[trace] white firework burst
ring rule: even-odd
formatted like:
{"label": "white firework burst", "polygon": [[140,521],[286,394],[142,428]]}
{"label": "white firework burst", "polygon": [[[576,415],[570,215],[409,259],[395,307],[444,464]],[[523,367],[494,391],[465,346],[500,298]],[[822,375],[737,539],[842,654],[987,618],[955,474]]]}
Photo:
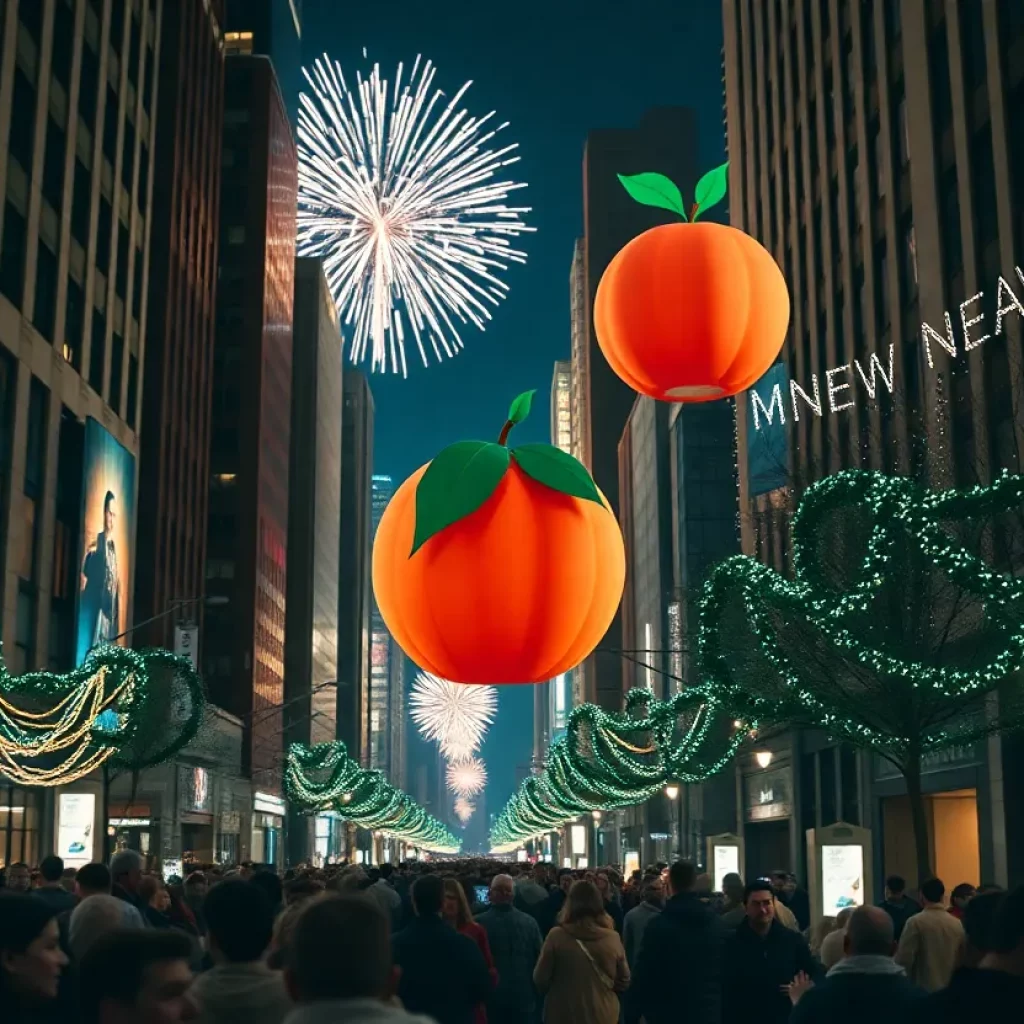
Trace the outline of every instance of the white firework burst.
{"label": "white firework burst", "polygon": [[447,770],[447,784],[449,789],[458,796],[468,798],[478,794],[485,788],[487,777],[486,768],[479,758],[474,757],[466,760],[449,764]]}
{"label": "white firework burst", "polygon": [[518,161],[517,145],[493,142],[508,123],[495,124],[493,112],[475,118],[459,106],[471,83],[464,84],[449,101],[435,84],[436,67],[418,56],[406,81],[404,65],[399,64],[392,89],[375,63],[368,77],[358,72],[353,90],[348,87],[340,64],[325,55],[304,72],[312,92],[302,94],[298,128],[298,253],[322,257],[341,322],[350,332],[352,362],[363,362],[370,345],[372,370],[407,373],[405,342],[410,331],[424,365],[428,365],[428,345],[438,361],[464,347],[460,329],[469,323],[482,330],[509,288],[499,275],[512,262],[525,263],[525,254],[511,247],[511,240],[531,229],[520,219],[530,208],[505,205],[506,198],[526,185],[498,178],[507,166]]}
{"label": "white firework burst", "polygon": [[429,673],[420,672],[415,679],[410,697],[411,715],[425,740],[438,742],[443,756],[452,761],[466,760],[477,750],[489,725],[493,722],[497,705],[496,687],[457,684]]}
{"label": "white firework burst", "polygon": [[461,823],[465,825],[475,812],[475,806],[473,802],[463,797],[459,797],[455,802],[454,807],[455,813]]}

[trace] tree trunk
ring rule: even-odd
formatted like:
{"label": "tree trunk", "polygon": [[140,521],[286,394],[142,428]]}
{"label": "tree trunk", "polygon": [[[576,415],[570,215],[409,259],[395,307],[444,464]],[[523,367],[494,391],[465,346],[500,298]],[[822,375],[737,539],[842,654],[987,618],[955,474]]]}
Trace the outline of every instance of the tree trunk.
{"label": "tree trunk", "polygon": [[101,797],[102,807],[102,833],[101,837],[102,847],[102,857],[103,863],[109,865],[112,851],[109,833],[109,808],[110,780],[108,764],[105,762],[102,767],[102,793]]}
{"label": "tree trunk", "polygon": [[921,780],[921,761],[920,754],[911,754],[902,771],[906,780],[914,837],[917,878],[916,882],[918,887],[934,875],[930,860],[928,826]]}

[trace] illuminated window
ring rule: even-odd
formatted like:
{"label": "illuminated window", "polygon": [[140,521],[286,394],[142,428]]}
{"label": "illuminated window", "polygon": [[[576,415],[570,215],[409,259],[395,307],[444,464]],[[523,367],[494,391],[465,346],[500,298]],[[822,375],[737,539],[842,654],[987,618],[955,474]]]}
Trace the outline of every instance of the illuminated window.
{"label": "illuminated window", "polygon": [[224,46],[226,54],[253,54],[253,32],[226,32],[224,35]]}

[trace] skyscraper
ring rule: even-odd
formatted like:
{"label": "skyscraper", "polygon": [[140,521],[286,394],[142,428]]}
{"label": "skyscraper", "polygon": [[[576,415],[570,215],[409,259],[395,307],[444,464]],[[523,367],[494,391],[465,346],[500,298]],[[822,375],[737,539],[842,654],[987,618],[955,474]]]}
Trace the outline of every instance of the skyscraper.
{"label": "skyscraper", "polygon": [[[284,663],[284,748],[293,743],[333,741],[336,736],[336,681],[338,676],[339,574],[342,450],[342,361],[337,316],[319,258],[301,258],[296,261],[292,370],[288,529],[288,555]],[[290,864],[309,860],[310,818],[290,814],[288,834]]]}
{"label": "skyscraper", "polygon": [[[787,398],[788,481],[759,495],[748,460],[754,428],[749,399],[737,403],[741,526],[744,551],[783,569],[788,553],[788,525],[794,499],[805,485],[840,468],[863,467],[910,474],[933,484],[988,482],[1002,468],[1020,471],[1021,318],[1007,314],[999,334],[992,326],[999,275],[1012,282],[1024,245],[1024,85],[1019,57],[1024,40],[1024,5],[1007,1],[950,4],[939,0],[762,5],[743,0],[723,0],[725,88],[729,138],[731,222],[763,243],[783,270],[791,294],[792,318],[782,359],[786,376],[809,393],[834,367],[851,390],[819,416],[806,412],[796,421]],[[905,781],[873,757],[812,738],[786,735],[773,744],[770,770],[746,760],[739,768],[748,866],[788,860],[799,871],[805,830],[840,820],[884,829],[874,872],[914,875],[915,867],[892,838],[910,831]],[[927,769],[926,793],[935,868],[957,856],[957,873],[1005,881],[1024,872],[1024,836],[1005,809],[1024,798],[1016,742],[996,739],[957,750]],[[955,357],[933,344],[934,369],[922,345],[922,322],[942,330],[946,310],[955,324],[985,314],[971,330],[972,341],[992,334],[967,354],[959,324]],[[855,360],[866,368],[874,353],[894,383],[870,397],[850,370]],[[954,807],[961,827],[951,827],[944,816]],[[757,803],[762,792],[775,794],[766,810]],[[1019,550],[1019,540],[1006,539],[1004,550]]]}
{"label": "skyscraper", "polygon": [[[401,751],[404,747],[404,715],[395,715],[396,708],[405,705],[400,700],[396,702],[396,689],[400,697],[404,682],[403,655],[391,636],[374,600],[371,607],[370,639],[369,726],[370,766],[386,773],[393,783],[398,784],[402,773]],[[372,536],[374,537],[384,511],[394,493],[394,485],[391,476],[374,474],[372,478]]]}
{"label": "skyscraper", "polygon": [[369,766],[369,695],[370,659],[372,508],[372,477],[374,418],[373,398],[365,374],[348,366],[343,377],[340,552],[338,581],[339,604],[337,736],[346,746],[351,756],[364,766]]}
{"label": "skyscraper", "polygon": [[134,639],[137,645],[173,647],[175,621],[187,619],[198,623],[201,646],[205,583],[206,522],[209,484],[210,407],[212,393],[220,187],[224,57],[220,43],[223,3],[183,0],[165,9],[161,28],[153,176],[152,239],[147,306],[147,350],[142,383],[143,396],[137,538],[138,572],[135,589],[135,621],[154,620]]}
{"label": "skyscraper", "polygon": [[[573,375],[580,389],[578,405],[586,419],[581,424],[581,451],[597,485],[607,497],[616,516],[619,511],[619,443],[636,396],[632,390],[614,374],[597,345],[592,316],[594,298],[604,269],[622,246],[647,229],[669,221],[672,214],[637,204],[624,190],[617,176],[652,171],[668,175],[684,194],[692,194],[697,172],[697,132],[694,112],[686,108],[658,108],[645,113],[636,128],[593,131],[588,135],[583,163],[584,235],[573,262],[584,283],[582,327],[586,342],[574,356]],[[618,658],[592,655],[583,666],[587,698],[618,711],[622,697],[622,672]],[[604,637],[603,646],[622,648],[622,621],[618,615]]]}
{"label": "skyscraper", "polygon": [[226,20],[224,36],[225,51],[229,54],[255,54],[269,57],[274,67],[292,131],[296,130],[300,88],[302,84],[302,0],[226,0]]}
{"label": "skyscraper", "polygon": [[[75,665],[81,632],[75,612],[84,552],[103,530],[106,483],[97,495],[97,453],[88,438],[102,438],[104,449],[119,445],[118,534],[116,539],[118,606],[107,632],[130,630],[134,569],[135,469],[142,398],[138,374],[146,353],[146,303],[151,221],[151,164],[157,126],[154,85],[159,52],[160,3],[136,4],[129,14],[122,2],[69,3],[0,3],[0,578],[3,584],[0,621],[5,666],[12,674],[43,667],[64,672]],[[7,785],[0,788],[0,859],[38,860],[43,803],[40,792]]]}
{"label": "skyscraper", "polygon": [[[225,103],[220,212],[220,256],[212,415],[211,470],[207,556],[207,593],[227,603],[208,608],[204,655],[206,681],[214,702],[247,721],[246,767],[252,772],[255,790],[272,795],[280,791],[287,557],[297,170],[295,148],[271,62],[265,57],[231,56],[225,60]],[[281,820],[262,809],[272,804],[264,799],[254,806],[253,858],[271,863],[280,858]]]}

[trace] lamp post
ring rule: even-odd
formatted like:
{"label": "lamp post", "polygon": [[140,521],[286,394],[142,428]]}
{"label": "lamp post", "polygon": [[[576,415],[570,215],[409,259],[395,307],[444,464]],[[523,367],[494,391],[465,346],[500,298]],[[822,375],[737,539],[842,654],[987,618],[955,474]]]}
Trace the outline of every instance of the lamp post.
{"label": "lamp post", "polygon": [[678,812],[677,802],[680,792],[680,786],[676,783],[670,783],[665,786],[664,792],[670,804],[670,815],[672,834],[672,839],[669,850],[669,860],[674,859],[673,845],[682,855],[681,830],[681,826],[677,816]]}

